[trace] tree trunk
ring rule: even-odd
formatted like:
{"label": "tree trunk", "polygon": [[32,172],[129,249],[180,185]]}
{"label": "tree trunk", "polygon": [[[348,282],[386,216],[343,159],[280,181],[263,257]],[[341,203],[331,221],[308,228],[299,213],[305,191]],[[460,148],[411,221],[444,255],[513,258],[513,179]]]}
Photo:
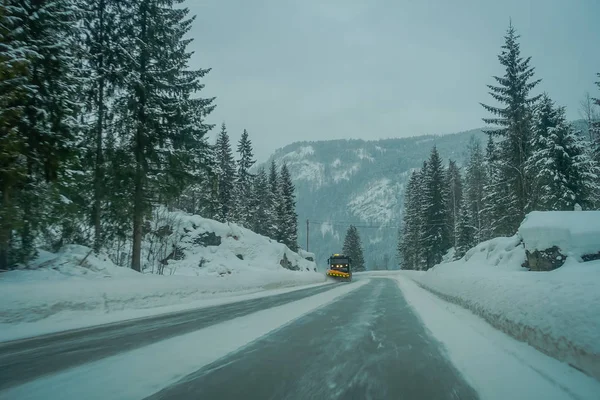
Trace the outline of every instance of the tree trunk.
{"label": "tree trunk", "polygon": [[132,259],[132,269],[141,273],[141,247],[143,223],[143,219],[145,210],[144,185],[145,172],[144,167],[145,157],[144,150],[145,146],[144,133],[146,118],[146,95],[145,91],[147,62],[146,33],[147,7],[147,3],[145,0],[141,6],[141,39],[140,66],[140,82],[137,83],[138,111],[134,153],[136,161],[134,184],[134,207],[133,230]]}
{"label": "tree trunk", "polygon": [[98,117],[96,131],[96,162],[94,174],[94,201],[92,213],[92,218],[94,226],[95,237],[94,244],[94,252],[99,253],[102,242],[101,213],[101,204],[103,196],[103,145],[104,103],[104,92],[105,78],[103,69],[104,33],[104,0],[100,0],[99,9],[99,31],[100,51],[98,65],[100,73],[98,84]]}
{"label": "tree trunk", "polygon": [[[9,266],[9,261],[8,257],[10,241],[11,231],[10,225],[7,220],[8,219],[5,215],[0,222],[0,270],[8,270]],[[8,187],[5,186],[2,191],[2,209],[5,213],[9,208],[10,197]]]}

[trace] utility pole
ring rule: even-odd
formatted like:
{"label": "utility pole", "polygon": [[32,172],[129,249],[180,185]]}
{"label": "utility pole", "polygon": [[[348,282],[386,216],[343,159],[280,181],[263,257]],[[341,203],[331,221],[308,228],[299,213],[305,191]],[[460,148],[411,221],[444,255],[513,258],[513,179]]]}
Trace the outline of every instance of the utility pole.
{"label": "utility pole", "polygon": [[309,219],[307,219],[306,222],[306,251],[309,252]]}

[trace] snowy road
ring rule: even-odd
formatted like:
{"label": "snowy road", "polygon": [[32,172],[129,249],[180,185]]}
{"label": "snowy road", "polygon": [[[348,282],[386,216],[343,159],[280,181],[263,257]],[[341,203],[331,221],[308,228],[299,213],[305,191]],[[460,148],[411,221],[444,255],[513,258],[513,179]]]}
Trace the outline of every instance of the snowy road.
{"label": "snowy road", "polygon": [[200,309],[179,312],[82,329],[0,344],[0,390],[17,385],[44,375],[151,344],[155,342],[194,331],[255,312],[302,299],[331,289],[331,284],[267,297]]}
{"label": "snowy road", "polygon": [[326,285],[260,298],[1,344],[0,349],[0,399],[122,400],[193,399],[486,399],[494,400],[542,398],[552,400],[583,400],[599,398],[600,383],[563,363],[550,358],[494,329],[482,320],[457,306],[445,302],[399,275],[375,278],[361,274],[354,283]]}
{"label": "snowy road", "polygon": [[239,351],[217,361],[185,377],[178,383],[154,395],[149,399],[357,399],[477,399],[475,392],[469,387],[443,354],[438,343],[427,334],[420,322],[404,299],[396,283],[388,279],[374,279],[369,283],[332,304],[305,316]]}

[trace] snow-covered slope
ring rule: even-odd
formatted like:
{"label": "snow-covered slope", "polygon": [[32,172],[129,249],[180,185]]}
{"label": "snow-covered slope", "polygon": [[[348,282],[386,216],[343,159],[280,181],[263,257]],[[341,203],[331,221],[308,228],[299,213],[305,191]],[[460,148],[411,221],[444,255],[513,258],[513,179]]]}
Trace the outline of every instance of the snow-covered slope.
{"label": "snow-covered slope", "polygon": [[581,263],[574,257],[570,257],[562,267],[550,272],[531,272],[521,266],[525,260],[525,250],[519,235],[509,238],[498,238],[482,243],[469,251],[462,260],[440,264],[427,272],[405,271],[400,272],[445,299],[459,304],[485,319],[495,327],[515,337],[560,360],[567,362],[600,380],[600,260]]}
{"label": "snow-covered slope", "polygon": [[[234,224],[224,224],[197,216],[163,210],[163,218],[155,222],[155,228],[144,237],[143,254],[146,273],[141,274],[114,264],[111,260],[118,259],[119,254],[110,249],[109,254],[94,255],[87,247],[71,245],[54,254],[42,251],[39,258],[28,269],[12,271],[0,274],[0,292],[4,295],[0,305],[0,323],[9,324],[38,321],[50,317],[71,319],[83,311],[87,315],[112,313],[124,310],[136,310],[179,305],[217,295],[236,294],[324,282],[324,275],[316,272],[316,264],[291,251],[285,246]],[[156,275],[161,267],[164,276]]]}
{"label": "snow-covered slope", "polygon": [[429,154],[432,146],[436,145],[444,159],[451,158],[462,164],[464,150],[472,134],[485,139],[480,129],[456,134],[370,141],[356,140],[341,140],[295,143],[277,151],[272,158],[279,163],[285,162],[289,167],[297,192],[297,210],[299,217],[299,243],[306,244],[305,220],[314,221],[310,239],[310,250],[316,253],[318,266],[323,267],[328,255],[341,250],[343,238],[350,222],[357,225],[364,245],[367,267],[371,267],[376,263],[382,263],[384,259],[394,260],[398,228],[403,204],[404,186],[411,170],[420,167]]}

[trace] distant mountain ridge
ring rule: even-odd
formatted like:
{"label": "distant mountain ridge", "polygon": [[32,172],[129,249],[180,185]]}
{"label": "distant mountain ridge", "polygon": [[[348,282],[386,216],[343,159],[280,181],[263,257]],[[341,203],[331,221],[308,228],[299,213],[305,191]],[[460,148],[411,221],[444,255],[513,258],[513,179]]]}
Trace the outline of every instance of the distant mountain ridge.
{"label": "distant mountain ridge", "polygon": [[296,142],[276,151],[269,160],[275,159],[278,164],[287,163],[296,188],[299,237],[299,245],[306,248],[306,219],[310,221],[310,232],[309,251],[316,253],[318,267],[324,268],[328,254],[340,252],[346,230],[351,223],[357,226],[363,243],[367,268],[383,264],[385,259],[389,259],[388,267],[395,267],[397,238],[403,204],[404,186],[412,169],[420,167],[429,154],[433,145],[437,146],[446,163],[449,157],[462,165],[470,137],[475,136],[485,145],[486,137],[480,129],[444,135],[429,135],[406,138],[372,140],[337,140]]}

